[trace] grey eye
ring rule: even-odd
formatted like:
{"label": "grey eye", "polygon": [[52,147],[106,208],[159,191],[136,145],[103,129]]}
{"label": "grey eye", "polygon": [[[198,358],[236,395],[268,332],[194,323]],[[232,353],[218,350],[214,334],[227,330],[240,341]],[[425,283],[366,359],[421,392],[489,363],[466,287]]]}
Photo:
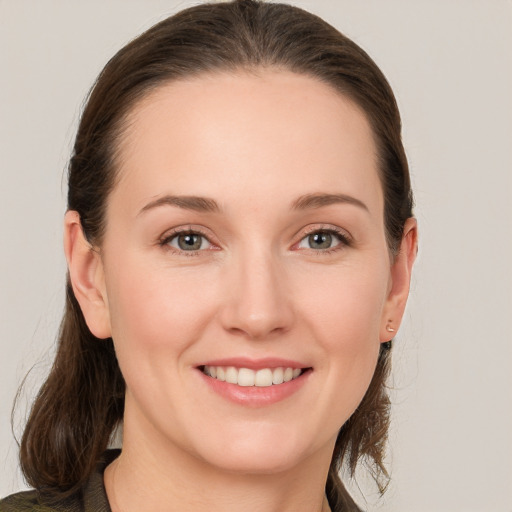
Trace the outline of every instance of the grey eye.
{"label": "grey eye", "polygon": [[209,244],[207,240],[203,235],[196,233],[182,233],[176,235],[168,242],[170,246],[183,251],[196,251],[207,248]]}
{"label": "grey eye", "polygon": [[302,248],[318,250],[324,250],[332,248],[340,244],[341,242],[340,237],[334,233],[327,231],[319,231],[312,233],[302,239],[299,243],[298,247]]}
{"label": "grey eye", "polygon": [[308,236],[308,242],[310,247],[314,249],[326,249],[331,247],[332,241],[332,235],[328,233],[320,232],[321,233],[316,233]]}

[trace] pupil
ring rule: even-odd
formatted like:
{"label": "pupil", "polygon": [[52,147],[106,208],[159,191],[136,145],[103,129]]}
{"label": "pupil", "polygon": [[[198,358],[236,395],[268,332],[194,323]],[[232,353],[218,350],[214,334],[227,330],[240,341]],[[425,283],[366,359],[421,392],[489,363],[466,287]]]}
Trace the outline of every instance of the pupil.
{"label": "pupil", "polygon": [[186,250],[196,250],[200,249],[201,244],[201,240],[199,235],[193,234],[187,234],[179,237],[178,242],[181,249]]}
{"label": "pupil", "polygon": [[332,237],[329,233],[316,233],[309,236],[310,242],[310,246],[314,248],[318,248],[323,249],[331,247]]}

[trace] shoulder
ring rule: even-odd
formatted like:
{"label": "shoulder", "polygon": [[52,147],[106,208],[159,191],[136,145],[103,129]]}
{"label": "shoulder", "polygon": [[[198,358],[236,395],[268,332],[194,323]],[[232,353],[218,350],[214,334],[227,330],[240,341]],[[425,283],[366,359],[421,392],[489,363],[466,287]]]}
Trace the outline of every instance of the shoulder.
{"label": "shoulder", "polygon": [[77,497],[57,502],[50,502],[41,497],[40,493],[35,490],[29,490],[11,495],[0,501],[0,512],[83,512],[83,501]]}
{"label": "shoulder", "polygon": [[52,499],[49,494],[44,494],[36,490],[32,490],[16,493],[0,500],[0,512],[111,512],[103,481],[103,473],[107,465],[115,459],[119,454],[121,450],[107,450],[99,460],[95,470],[89,477],[82,487],[75,493],[69,496],[60,498],[55,497]]}
{"label": "shoulder", "polygon": [[0,512],[14,512],[23,511],[40,510],[37,497],[37,491],[26,491],[24,492],[20,492],[9,496],[4,499],[0,500]]}
{"label": "shoulder", "polygon": [[34,511],[42,511],[46,510],[39,505],[38,494],[35,490],[30,491],[20,492],[9,496],[4,499],[0,500],[0,512],[11,512]]}

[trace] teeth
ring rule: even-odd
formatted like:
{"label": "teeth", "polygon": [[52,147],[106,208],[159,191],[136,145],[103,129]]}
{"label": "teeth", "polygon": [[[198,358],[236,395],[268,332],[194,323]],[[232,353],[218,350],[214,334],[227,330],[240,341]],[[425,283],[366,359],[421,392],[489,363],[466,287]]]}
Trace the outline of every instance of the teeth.
{"label": "teeth", "polygon": [[238,372],[236,368],[234,367],[229,367],[226,369],[225,376],[225,381],[229,383],[236,384],[238,383]]}
{"label": "teeth", "polygon": [[273,377],[272,370],[270,369],[261,369],[256,372],[255,379],[255,386],[262,387],[267,387],[272,385],[273,381]]}
{"label": "teeth", "polygon": [[276,384],[280,384],[284,382],[284,372],[283,368],[276,368],[273,372],[273,384],[278,385]]}
{"label": "teeth", "polygon": [[204,366],[203,372],[211,377],[221,381],[224,381],[244,387],[268,387],[272,385],[278,385],[284,382],[288,382],[300,376],[302,372],[301,368],[279,367],[274,369],[268,368],[261,369],[256,371],[251,369],[245,368],[214,366]]}
{"label": "teeth", "polygon": [[238,372],[238,378],[237,382],[239,386],[249,387],[255,385],[255,373],[252,369],[241,368]]}

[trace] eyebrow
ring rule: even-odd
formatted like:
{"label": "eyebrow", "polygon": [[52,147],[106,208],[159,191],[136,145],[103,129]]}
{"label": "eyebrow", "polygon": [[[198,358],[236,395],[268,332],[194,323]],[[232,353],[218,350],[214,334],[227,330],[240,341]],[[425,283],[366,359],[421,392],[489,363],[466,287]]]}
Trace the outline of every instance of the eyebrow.
{"label": "eyebrow", "polygon": [[313,209],[331,205],[334,204],[350,204],[358,207],[368,212],[369,210],[365,203],[358,199],[345,194],[332,194],[316,193],[314,194],[307,194],[300,197],[292,203],[292,209],[298,210]]}
{"label": "eyebrow", "polygon": [[[217,213],[221,211],[217,202],[210,198],[194,196],[181,196],[165,195],[147,204],[140,210],[139,215],[149,210],[163,206],[172,206],[194,211],[212,213]],[[344,194],[332,194],[316,193],[314,194],[308,194],[301,196],[292,203],[292,209],[297,210],[315,209],[334,204],[351,204],[359,207],[367,211],[369,211],[367,206],[360,200],[351,196]]]}
{"label": "eyebrow", "polygon": [[209,198],[193,196],[181,196],[165,195],[147,204],[140,210],[139,215],[149,210],[163,206],[172,206],[188,210],[213,213],[220,212],[220,208],[216,201]]}

